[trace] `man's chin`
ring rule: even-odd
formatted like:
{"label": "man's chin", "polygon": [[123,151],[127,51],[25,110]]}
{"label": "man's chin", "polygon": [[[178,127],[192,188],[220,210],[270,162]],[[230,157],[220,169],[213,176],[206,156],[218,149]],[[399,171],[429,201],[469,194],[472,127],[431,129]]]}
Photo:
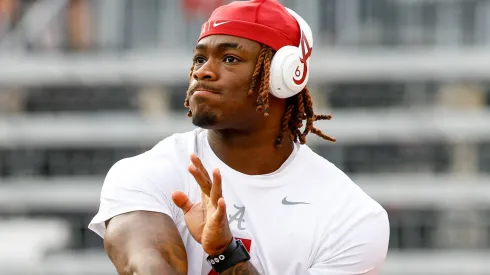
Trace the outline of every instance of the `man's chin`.
{"label": "man's chin", "polygon": [[217,117],[215,114],[209,113],[200,113],[194,114],[193,112],[192,119],[192,124],[196,126],[205,129],[213,129],[217,124]]}

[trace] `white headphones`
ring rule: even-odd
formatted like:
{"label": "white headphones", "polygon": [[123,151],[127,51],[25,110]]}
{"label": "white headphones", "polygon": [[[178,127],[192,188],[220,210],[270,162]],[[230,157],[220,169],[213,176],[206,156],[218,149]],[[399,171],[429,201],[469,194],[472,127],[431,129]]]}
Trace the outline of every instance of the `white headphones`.
{"label": "white headphones", "polygon": [[274,56],[271,63],[270,82],[270,92],[275,96],[279,98],[286,98],[291,97],[302,91],[308,82],[309,76],[309,60],[313,46],[313,37],[311,29],[305,20],[295,12],[288,8],[285,9],[295,18],[299,25],[301,34],[300,43],[297,47],[293,46],[285,46],[278,50]]}

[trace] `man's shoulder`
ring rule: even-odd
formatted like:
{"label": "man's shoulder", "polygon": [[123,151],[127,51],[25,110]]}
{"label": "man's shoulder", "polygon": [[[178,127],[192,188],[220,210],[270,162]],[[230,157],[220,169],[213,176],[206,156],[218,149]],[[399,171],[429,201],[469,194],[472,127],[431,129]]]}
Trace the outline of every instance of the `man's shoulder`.
{"label": "man's shoulder", "polygon": [[111,168],[108,175],[115,174],[129,176],[135,174],[151,176],[152,175],[158,175],[163,173],[170,174],[174,174],[186,168],[192,148],[192,143],[196,135],[196,131],[188,131],[190,132],[176,133],[171,135],[163,139],[159,142],[151,149],[134,156],[123,158],[116,162]]}
{"label": "man's shoulder", "polygon": [[336,213],[348,213],[349,209],[360,214],[363,213],[367,214],[375,212],[385,212],[384,208],[355,182],[341,169],[325,158],[308,148],[305,153],[303,162],[306,162],[308,171],[304,177],[308,178],[309,186],[315,195],[329,207],[345,209]]}
{"label": "man's shoulder", "polygon": [[163,139],[154,146],[154,147],[145,153],[150,156],[180,156],[183,154],[187,157],[193,149],[196,138],[200,132],[197,128],[196,130],[180,133],[175,133]]}
{"label": "man's shoulder", "polygon": [[384,229],[389,224],[386,211],[383,206],[366,192],[342,170],[334,164],[316,153],[312,152],[308,158],[311,163],[308,167],[308,178],[311,183],[308,187],[315,203],[316,209],[323,220],[330,222],[324,226],[329,230],[334,230],[340,233],[339,238],[344,238],[343,233],[348,232],[354,234],[358,234],[358,228],[370,227]]}
{"label": "man's shoulder", "polygon": [[335,184],[341,181],[348,181],[350,180],[346,174],[339,168],[336,165],[314,151],[308,146],[302,145],[301,150],[300,158],[300,162],[306,167],[307,171],[307,176],[305,176],[310,178],[310,182],[317,182],[322,185],[325,183]]}

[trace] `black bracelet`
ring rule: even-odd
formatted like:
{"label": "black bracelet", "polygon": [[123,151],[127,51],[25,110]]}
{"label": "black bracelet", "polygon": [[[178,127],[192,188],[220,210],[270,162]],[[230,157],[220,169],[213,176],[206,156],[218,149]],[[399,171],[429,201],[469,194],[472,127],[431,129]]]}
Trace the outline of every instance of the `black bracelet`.
{"label": "black bracelet", "polygon": [[234,237],[231,243],[222,253],[218,255],[208,256],[207,259],[208,262],[211,266],[214,271],[218,273],[222,273],[233,266],[241,262],[247,261],[251,258],[248,252],[243,244],[241,240],[236,240]]}

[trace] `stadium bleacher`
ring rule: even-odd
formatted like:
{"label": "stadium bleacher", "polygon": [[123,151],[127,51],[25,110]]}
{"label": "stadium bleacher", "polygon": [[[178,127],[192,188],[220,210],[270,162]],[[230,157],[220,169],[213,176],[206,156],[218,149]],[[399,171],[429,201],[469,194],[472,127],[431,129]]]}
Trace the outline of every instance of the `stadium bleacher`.
{"label": "stadium bleacher", "polygon": [[[490,67],[490,0],[282,0],[285,4],[298,12],[310,23],[316,39],[312,62],[311,91],[317,112],[333,114],[333,120],[317,124],[321,130],[339,140],[334,145],[310,136],[309,146],[348,173],[365,190],[389,211],[391,227],[390,251],[382,275],[490,275]],[[195,1],[165,0],[0,0],[0,244],[0,275],[61,275],[116,274],[102,247],[102,240],[86,228],[97,209],[100,189],[106,172],[119,159],[135,155],[149,149],[168,135],[193,129],[183,106],[193,45],[208,12],[184,5]]]}

